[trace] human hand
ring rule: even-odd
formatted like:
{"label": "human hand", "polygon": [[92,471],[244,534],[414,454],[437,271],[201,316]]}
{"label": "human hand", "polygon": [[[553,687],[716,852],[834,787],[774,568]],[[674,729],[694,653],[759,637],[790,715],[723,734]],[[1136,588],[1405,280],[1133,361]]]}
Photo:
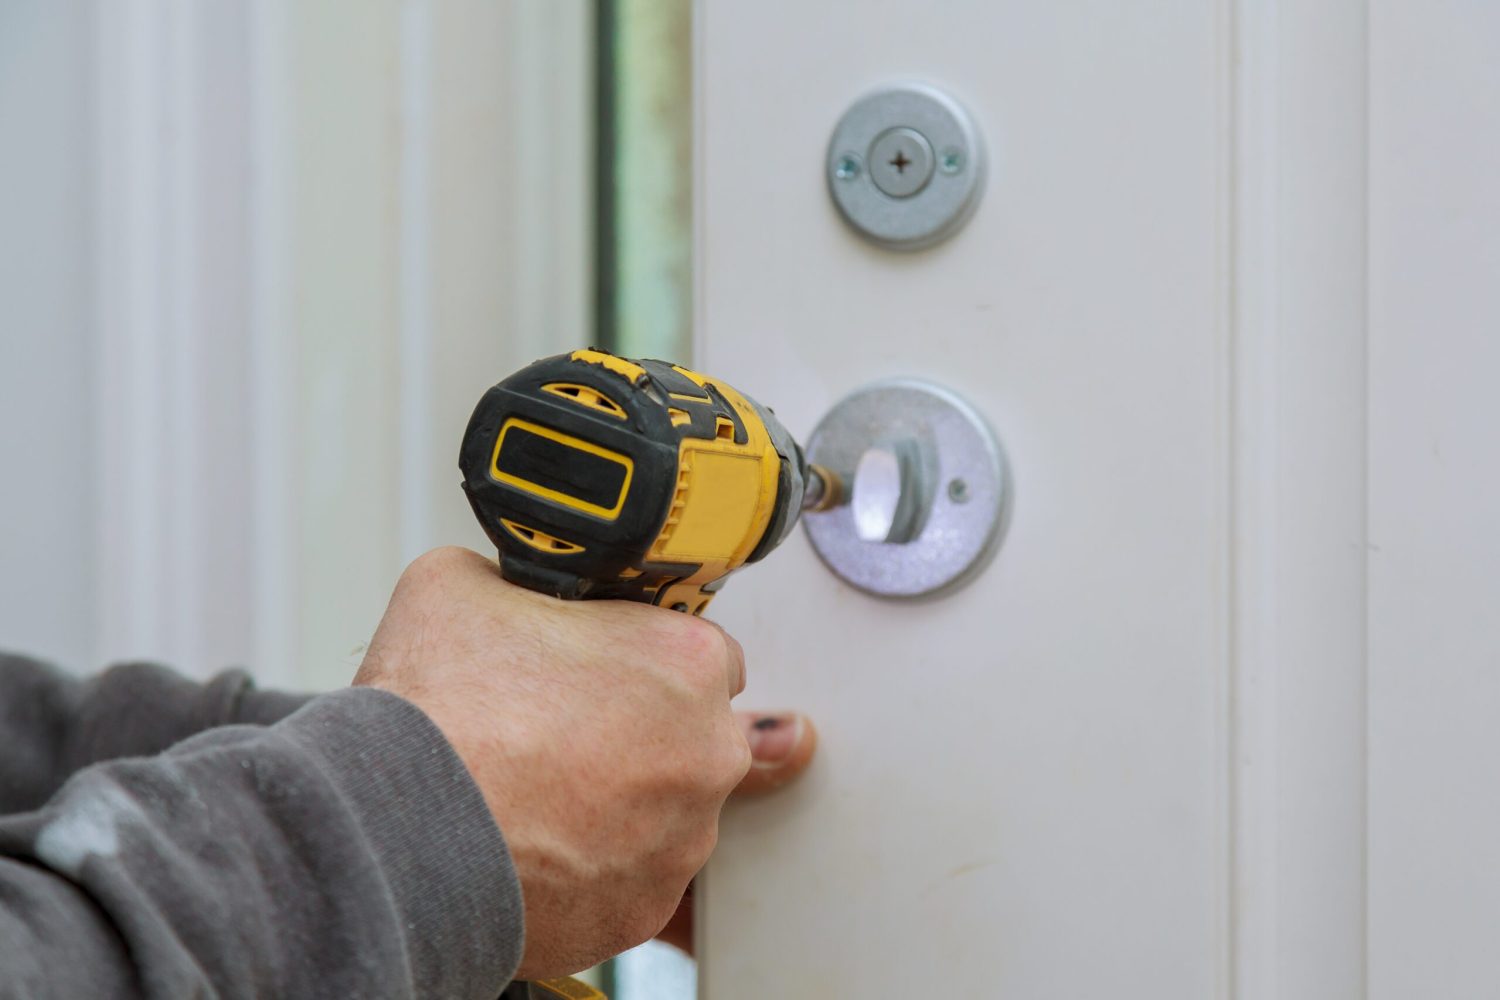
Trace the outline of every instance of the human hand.
{"label": "human hand", "polygon": [[[800,775],[811,762],[817,743],[817,735],[810,719],[798,713],[784,712],[773,713],[737,712],[736,716],[751,748],[753,757],[752,767],[732,794],[736,797],[751,797],[761,795],[780,787]],[[694,892],[691,884],[669,922],[656,937],[689,953],[694,955],[693,916]]]}
{"label": "human hand", "polygon": [[738,643],[708,621],[650,606],[616,601],[565,602],[505,583],[495,563],[467,549],[445,548],[423,555],[404,572],[354,681],[388,690],[416,704],[436,723],[467,765],[504,834],[524,891],[526,946],[518,977],[531,980],[572,973],[646,940],[661,930],[715,844],[722,801],[751,769],[750,747],[728,704],[744,687],[744,659]]}

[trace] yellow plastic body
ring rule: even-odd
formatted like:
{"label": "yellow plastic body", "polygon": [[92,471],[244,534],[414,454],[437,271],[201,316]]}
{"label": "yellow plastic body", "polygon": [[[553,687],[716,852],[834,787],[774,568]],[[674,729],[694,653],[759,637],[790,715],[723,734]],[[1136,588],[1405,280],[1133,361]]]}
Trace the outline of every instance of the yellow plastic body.
{"label": "yellow plastic body", "polygon": [[[648,556],[648,561],[695,562],[701,565],[695,574],[668,586],[656,603],[666,607],[685,605],[693,614],[701,613],[713,596],[701,588],[743,565],[760,541],[771,522],[777,498],[780,458],[755,407],[733,388],[714,379],[714,386],[736,411],[747,431],[747,442],[742,445],[734,442],[731,423],[727,425],[730,432],[711,439],[684,438],[679,445],[679,477],[671,512]],[[710,381],[709,377],[679,367],[678,371],[702,387]]]}
{"label": "yellow plastic body", "polygon": [[575,978],[565,977],[551,980],[534,981],[531,985],[533,994],[560,1000],[607,1000],[606,995],[597,989]]}
{"label": "yellow plastic body", "polygon": [[[775,514],[781,459],[757,407],[730,385],[679,366],[674,369],[701,388],[711,385],[734,410],[746,430],[746,443],[735,443],[733,421],[719,417],[718,432],[713,438],[682,437],[679,444],[678,475],[670,510],[661,530],[646,556],[645,563],[693,563],[700,567],[692,574],[663,586],[653,603],[701,615],[714,595],[701,589],[743,565],[761,541]],[[632,362],[598,351],[577,351],[572,359],[601,365],[632,383],[644,370]],[[700,395],[672,393],[672,400],[682,406],[710,406],[714,403],[706,390]]]}

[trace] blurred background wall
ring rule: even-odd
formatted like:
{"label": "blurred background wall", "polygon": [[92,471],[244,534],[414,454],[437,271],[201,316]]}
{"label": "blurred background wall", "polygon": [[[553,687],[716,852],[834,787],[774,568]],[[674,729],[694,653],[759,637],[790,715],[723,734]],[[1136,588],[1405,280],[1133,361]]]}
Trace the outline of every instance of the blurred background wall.
{"label": "blurred background wall", "polygon": [[0,7],[0,299],[5,305],[0,373],[0,441],[5,489],[0,496],[0,642],[87,669],[120,657],[157,657],[198,675],[246,663],[269,683],[318,688],[345,683],[404,563],[441,542],[485,547],[458,487],[455,450],[470,408],[487,385],[530,359],[595,339],[595,12],[584,0],[299,3],[286,0],[11,0]]}
{"label": "blurred background wall", "polygon": [[[195,677],[246,665],[264,685],[315,691],[348,683],[404,564],[442,543],[489,550],[458,485],[457,448],[471,408],[488,385],[537,357],[592,344],[653,356],[687,357],[691,273],[691,41],[689,0],[5,0],[0,3],[0,647],[52,659],[80,673],[131,657],[161,660]],[[692,996],[692,964],[667,946],[647,946],[599,973],[616,999]]]}
{"label": "blurred background wall", "polygon": [[92,26],[83,3],[36,3],[0,8],[0,280],[0,299],[5,305],[0,362],[0,500],[6,517],[0,518],[0,627],[9,646],[34,649],[75,662],[95,656],[99,607],[95,526],[98,508],[82,454],[97,431],[90,397],[95,379],[92,327],[93,85],[87,39]]}

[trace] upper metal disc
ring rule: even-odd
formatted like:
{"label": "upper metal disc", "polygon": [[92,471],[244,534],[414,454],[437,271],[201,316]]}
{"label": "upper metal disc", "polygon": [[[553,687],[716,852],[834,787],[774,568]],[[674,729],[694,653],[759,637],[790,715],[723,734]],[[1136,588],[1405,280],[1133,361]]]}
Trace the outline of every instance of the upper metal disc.
{"label": "upper metal disc", "polygon": [[986,162],[981,139],[969,115],[952,97],[930,85],[911,83],[881,88],[858,99],[839,120],[828,146],[826,168],[830,193],[843,218],[870,241],[894,250],[917,250],[939,242],[960,228],[973,213],[982,192]]}

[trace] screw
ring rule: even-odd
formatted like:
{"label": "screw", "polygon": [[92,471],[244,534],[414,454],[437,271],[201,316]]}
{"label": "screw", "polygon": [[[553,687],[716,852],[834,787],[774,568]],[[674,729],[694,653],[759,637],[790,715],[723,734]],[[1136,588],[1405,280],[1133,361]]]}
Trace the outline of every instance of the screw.
{"label": "screw", "polygon": [[858,156],[847,152],[839,158],[835,167],[835,177],[840,180],[846,181],[857,177],[861,169],[861,162]]}
{"label": "screw", "polygon": [[952,147],[948,147],[942,153],[940,159],[940,167],[943,173],[953,175],[961,172],[964,166],[964,155],[962,150]]}
{"label": "screw", "polygon": [[952,502],[960,504],[968,502],[970,498],[969,487],[965,480],[959,478],[955,478],[948,483],[947,490],[948,497]]}

